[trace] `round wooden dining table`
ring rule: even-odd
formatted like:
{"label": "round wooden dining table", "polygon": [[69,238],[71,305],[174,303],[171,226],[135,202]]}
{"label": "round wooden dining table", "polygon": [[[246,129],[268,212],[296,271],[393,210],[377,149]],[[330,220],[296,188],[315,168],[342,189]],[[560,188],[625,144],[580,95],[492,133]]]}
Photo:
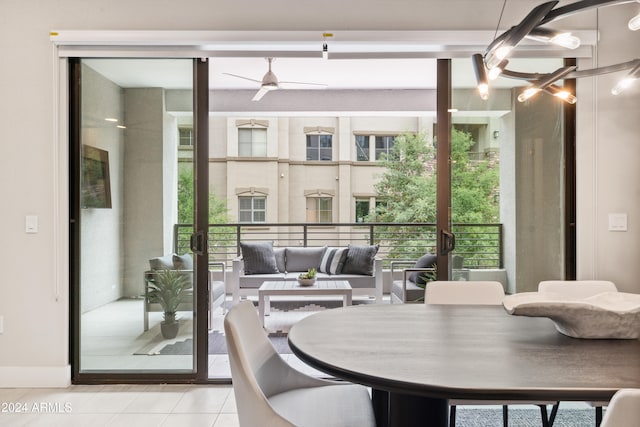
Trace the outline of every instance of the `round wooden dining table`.
{"label": "round wooden dining table", "polygon": [[503,307],[407,304],[374,304],[331,309],[306,317],[291,328],[288,338],[293,353],[309,365],[332,376],[371,387],[376,418],[379,426],[447,426],[449,399],[524,401],[608,401],[617,390],[623,388],[640,388],[640,340],[596,339],[577,339],[560,334],[550,319],[508,315]]}

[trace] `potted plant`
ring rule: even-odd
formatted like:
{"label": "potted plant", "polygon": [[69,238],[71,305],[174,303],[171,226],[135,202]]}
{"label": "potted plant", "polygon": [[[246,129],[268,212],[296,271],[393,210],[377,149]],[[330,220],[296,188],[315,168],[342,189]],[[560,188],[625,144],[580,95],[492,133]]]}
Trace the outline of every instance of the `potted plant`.
{"label": "potted plant", "polygon": [[302,286],[310,286],[314,284],[316,280],[316,274],[317,272],[315,268],[311,268],[309,269],[308,269],[307,273],[303,273],[298,276],[298,283]]}
{"label": "potted plant", "polygon": [[192,287],[188,277],[185,273],[178,270],[172,270],[166,269],[158,271],[150,281],[148,295],[151,302],[160,304],[164,312],[164,319],[161,325],[161,331],[164,338],[175,338],[178,332],[179,327],[179,323],[176,317],[176,312],[186,293]]}

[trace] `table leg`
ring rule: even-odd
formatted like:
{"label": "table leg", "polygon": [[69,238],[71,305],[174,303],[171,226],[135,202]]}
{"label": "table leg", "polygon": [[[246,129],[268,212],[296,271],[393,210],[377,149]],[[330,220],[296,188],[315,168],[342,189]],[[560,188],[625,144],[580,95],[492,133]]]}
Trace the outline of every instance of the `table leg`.
{"label": "table leg", "polygon": [[266,295],[268,296],[265,296],[265,303],[264,314],[265,316],[269,316],[270,314],[270,296]]}
{"label": "table leg", "polygon": [[350,293],[345,293],[343,297],[343,304],[344,306],[348,306],[352,305],[352,294]]}
{"label": "table leg", "polygon": [[264,316],[265,312],[265,297],[263,294],[259,293],[258,304],[259,317],[263,327],[264,329],[265,324],[265,320]]}
{"label": "table leg", "polygon": [[372,389],[372,403],[377,427],[389,427],[389,393],[385,391],[377,389]]}
{"label": "table leg", "polygon": [[373,388],[372,391],[372,403],[377,427],[448,427],[448,400],[444,399],[425,398],[418,396],[396,393],[392,393]]}

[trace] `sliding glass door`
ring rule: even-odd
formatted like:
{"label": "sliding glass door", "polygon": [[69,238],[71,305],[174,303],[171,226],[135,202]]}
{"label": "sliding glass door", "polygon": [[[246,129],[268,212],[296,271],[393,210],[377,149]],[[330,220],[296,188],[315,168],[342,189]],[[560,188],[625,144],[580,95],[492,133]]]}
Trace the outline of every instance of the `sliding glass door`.
{"label": "sliding glass door", "polygon": [[74,303],[74,376],[127,375],[135,377],[156,373],[193,377],[196,371],[196,335],[202,322],[197,314],[207,312],[198,310],[199,294],[206,296],[206,263],[203,283],[198,253],[204,248],[176,248],[175,225],[181,221],[196,225],[197,194],[194,184],[198,169],[194,167],[198,141],[198,129],[194,125],[194,61],[190,59],[109,59],[88,58],[70,60],[71,92],[71,212],[72,268]]}
{"label": "sliding glass door", "polygon": [[[517,101],[517,96],[529,82],[501,77],[491,82],[489,98],[483,101],[478,93],[471,59],[453,59],[452,64],[451,172],[451,217],[457,244],[452,259],[452,278],[460,280],[500,280],[505,286],[505,290],[511,293],[537,290],[537,285],[541,280],[565,277],[565,176],[565,138],[573,138],[565,135],[564,112],[572,107],[557,98],[542,92],[524,103]],[[527,69],[533,62],[538,72],[553,71],[563,65],[563,60],[538,58],[534,60],[515,58],[509,64],[516,69]]]}

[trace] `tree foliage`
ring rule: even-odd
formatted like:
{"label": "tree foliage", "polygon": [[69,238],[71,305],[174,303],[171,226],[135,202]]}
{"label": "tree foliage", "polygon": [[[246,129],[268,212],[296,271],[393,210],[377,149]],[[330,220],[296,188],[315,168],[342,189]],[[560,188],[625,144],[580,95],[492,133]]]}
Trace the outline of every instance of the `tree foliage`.
{"label": "tree foliage", "polygon": [[[194,186],[193,169],[187,168],[180,170],[178,178],[178,222],[182,224],[192,224],[194,220]],[[215,194],[209,193],[209,224],[222,224],[228,222],[228,210],[224,200],[217,198]]]}
{"label": "tree foliage", "polygon": [[[396,138],[389,156],[383,159],[381,163],[385,170],[375,188],[377,198],[385,202],[378,205],[375,219],[379,222],[414,223],[432,223],[436,221],[436,152],[424,134],[403,134]],[[473,223],[494,222],[498,220],[499,207],[496,199],[499,183],[499,173],[496,166],[486,161],[472,162],[469,158],[469,150],[475,143],[468,133],[452,129],[451,151],[452,195],[452,222],[457,223]]]}
{"label": "tree foliage", "polygon": [[[385,169],[375,187],[376,196],[380,202],[376,208],[375,218],[368,218],[377,222],[404,223],[436,223],[436,151],[426,135],[406,133],[397,137],[388,156],[380,162]],[[499,184],[499,171],[495,164],[485,161],[470,161],[468,152],[475,143],[470,134],[452,128],[451,143],[451,163],[452,223],[457,224],[494,223],[499,220],[499,207],[497,199]],[[380,229],[381,236],[388,233],[389,238],[381,237],[390,246],[389,258],[414,259],[426,252],[435,252],[435,227],[417,231],[414,226],[405,230],[388,230]],[[478,240],[486,238],[479,233],[472,238]],[[477,248],[469,248],[468,256],[475,252]]]}

